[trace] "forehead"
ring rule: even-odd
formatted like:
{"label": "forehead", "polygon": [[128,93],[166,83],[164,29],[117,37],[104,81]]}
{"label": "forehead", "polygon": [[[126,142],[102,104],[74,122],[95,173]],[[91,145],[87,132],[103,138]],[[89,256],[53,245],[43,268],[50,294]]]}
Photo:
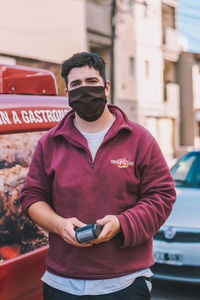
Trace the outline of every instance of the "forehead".
{"label": "forehead", "polygon": [[86,66],[82,66],[84,67],[75,67],[71,69],[68,75],[68,81],[70,82],[76,80],[81,80],[85,78],[94,77],[100,77],[99,71],[95,69],[92,67]]}

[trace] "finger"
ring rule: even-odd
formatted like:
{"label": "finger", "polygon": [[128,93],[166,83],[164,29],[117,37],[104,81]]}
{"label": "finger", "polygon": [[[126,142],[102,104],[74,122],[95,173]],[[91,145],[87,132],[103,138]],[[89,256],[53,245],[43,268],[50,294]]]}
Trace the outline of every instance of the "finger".
{"label": "finger", "polygon": [[75,225],[77,227],[83,227],[87,225],[87,224],[84,223],[77,219],[78,218],[73,218],[72,221],[73,225]]}
{"label": "finger", "polygon": [[105,216],[104,218],[100,219],[99,218],[96,222],[96,224],[100,225],[104,225],[110,221],[110,220],[109,216]]}
{"label": "finger", "polygon": [[90,247],[95,245],[91,243],[87,243],[79,244],[78,242],[78,247]]}
{"label": "finger", "polygon": [[78,226],[78,228],[86,226],[87,224],[84,223],[80,221],[76,218],[72,218],[71,220],[70,218],[70,222],[66,224],[66,226],[65,230],[66,234],[70,236],[70,238],[74,240],[74,241],[78,241],[76,239],[75,232],[76,234],[75,228],[77,228]]}
{"label": "finger", "polygon": [[65,239],[66,239],[72,242],[72,241],[76,241],[75,232],[75,230],[72,224],[70,224],[65,228],[64,233],[64,235],[63,235]]}
{"label": "finger", "polygon": [[74,241],[73,245],[80,248],[90,247],[94,245],[91,243],[81,243],[83,244],[75,242]]}
{"label": "finger", "polygon": [[80,243],[76,240],[75,240],[68,235],[65,239],[64,237],[65,242],[67,242],[67,243],[77,247],[90,247],[94,245],[90,243],[82,243],[82,244]]}
{"label": "finger", "polygon": [[102,231],[99,236],[95,241],[94,239],[94,243],[97,244],[108,241],[109,239],[110,241],[112,231],[110,227],[111,226],[107,226],[105,225]]}
{"label": "finger", "polygon": [[69,231],[69,229],[66,235],[67,242],[77,247],[90,247],[94,245],[90,243],[79,243],[77,240],[75,233],[75,232],[72,228],[72,230]]}
{"label": "finger", "polygon": [[109,241],[110,239],[107,237],[104,236],[100,237],[93,242],[94,244],[98,244]]}

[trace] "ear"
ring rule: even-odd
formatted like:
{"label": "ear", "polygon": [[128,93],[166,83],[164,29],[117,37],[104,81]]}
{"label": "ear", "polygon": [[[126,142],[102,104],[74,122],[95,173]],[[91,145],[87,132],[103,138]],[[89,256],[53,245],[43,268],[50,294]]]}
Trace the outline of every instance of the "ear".
{"label": "ear", "polygon": [[65,93],[68,98],[68,91],[65,87]]}
{"label": "ear", "polygon": [[108,97],[110,93],[110,81],[108,80],[106,81],[105,92],[105,96]]}

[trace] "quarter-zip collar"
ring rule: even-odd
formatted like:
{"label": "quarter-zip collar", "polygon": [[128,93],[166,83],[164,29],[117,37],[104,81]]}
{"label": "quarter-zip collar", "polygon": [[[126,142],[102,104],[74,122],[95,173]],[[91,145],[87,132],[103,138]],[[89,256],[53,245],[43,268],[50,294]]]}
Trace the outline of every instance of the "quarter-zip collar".
{"label": "quarter-zip collar", "polygon": [[[88,148],[87,141],[79,131],[74,125],[75,112],[72,109],[62,120],[53,133],[53,137],[59,136],[63,136],[64,138],[70,142],[75,143],[80,146],[84,146],[84,147]],[[107,133],[104,141],[106,141],[114,137],[116,134],[122,130],[126,130],[130,132],[133,130],[127,117],[121,109],[116,106],[112,105],[108,105],[108,107],[111,113],[115,114],[116,118],[116,119]]]}

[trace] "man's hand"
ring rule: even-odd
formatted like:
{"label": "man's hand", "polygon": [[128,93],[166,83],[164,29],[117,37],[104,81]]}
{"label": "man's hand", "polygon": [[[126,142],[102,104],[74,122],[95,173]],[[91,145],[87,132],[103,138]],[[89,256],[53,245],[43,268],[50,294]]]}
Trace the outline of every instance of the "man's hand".
{"label": "man's hand", "polygon": [[113,215],[108,215],[103,218],[96,221],[96,224],[101,225],[103,225],[103,229],[97,240],[91,241],[93,244],[97,244],[111,240],[116,234],[120,232],[121,229],[120,224],[120,223],[117,217]]}
{"label": "man's hand", "polygon": [[92,243],[86,243],[80,244],[77,240],[75,235],[75,231],[77,227],[78,228],[88,225],[84,223],[83,223],[76,218],[69,218],[65,219],[60,217],[57,223],[57,232],[66,243],[67,241],[67,243],[77,247],[89,247],[93,245]]}

